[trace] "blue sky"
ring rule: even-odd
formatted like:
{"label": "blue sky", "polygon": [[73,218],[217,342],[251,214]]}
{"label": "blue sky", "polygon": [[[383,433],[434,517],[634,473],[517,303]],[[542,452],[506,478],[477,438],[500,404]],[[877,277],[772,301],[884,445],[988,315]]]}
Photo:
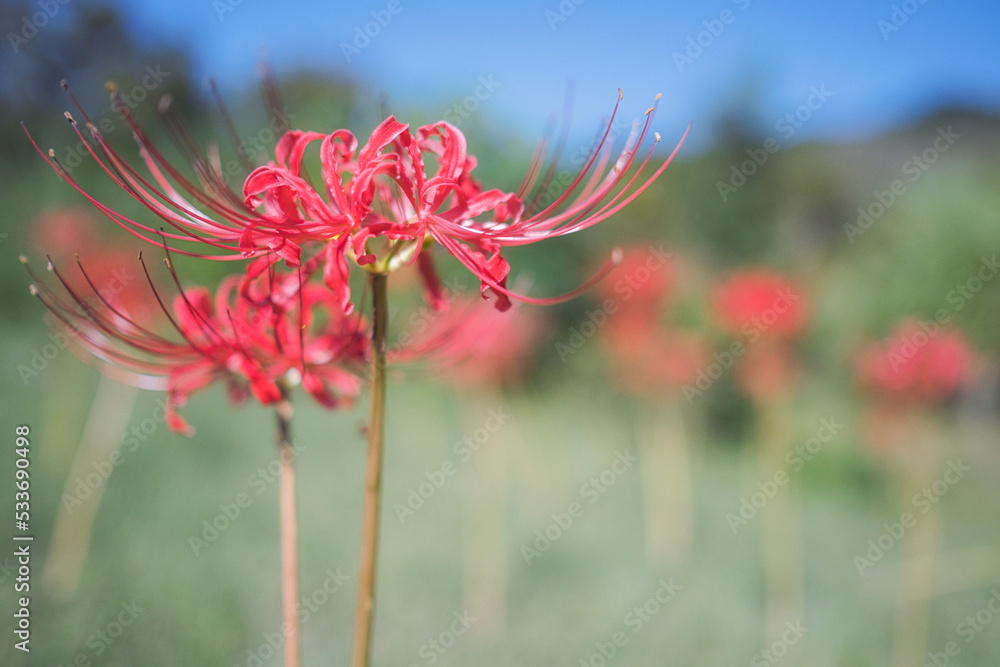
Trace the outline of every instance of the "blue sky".
{"label": "blue sky", "polygon": [[[482,76],[496,85],[476,110],[489,121],[517,128],[532,142],[551,112],[561,109],[567,81],[575,84],[574,125],[591,132],[613,105],[619,86],[625,91],[624,112],[629,118],[640,116],[658,92],[664,93],[655,127],[667,138],[678,136],[689,120],[695,123],[691,146],[709,145],[715,119],[723,108],[746,104],[765,132],[786,114],[795,112],[821,86],[830,94],[798,129],[792,140],[858,140],[915,120],[928,111],[953,103],[1000,112],[1000,3],[842,0],[835,3],[803,3],[784,0],[717,0],[695,3],[589,0],[512,0],[502,3],[413,0],[365,0],[350,3],[304,0],[279,3],[262,0],[114,0],[143,39],[176,43],[191,55],[198,75],[214,76],[231,88],[252,84],[263,53],[279,75],[303,67],[346,74],[362,82],[372,96],[384,91],[396,103],[444,112],[452,102],[474,94]],[[367,27],[372,38],[354,40]]]}

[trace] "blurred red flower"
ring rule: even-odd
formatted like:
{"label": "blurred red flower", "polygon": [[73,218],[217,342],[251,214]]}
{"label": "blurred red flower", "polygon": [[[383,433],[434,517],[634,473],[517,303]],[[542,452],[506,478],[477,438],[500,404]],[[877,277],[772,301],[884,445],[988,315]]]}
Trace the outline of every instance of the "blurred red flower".
{"label": "blurred red flower", "polygon": [[149,322],[154,312],[149,308],[147,288],[137,271],[135,250],[119,240],[102,239],[100,224],[91,210],[78,208],[54,207],[41,211],[31,223],[29,237],[33,246],[57,264],[63,265],[78,260],[86,263],[90,284],[80,276],[70,282],[77,293],[89,294],[88,301],[91,306],[97,306],[100,298],[122,308],[141,321]]}
{"label": "blurred red flower", "polygon": [[428,361],[437,373],[462,387],[489,386],[501,386],[521,379],[527,369],[527,363],[545,332],[546,324],[540,311],[526,307],[515,307],[506,312],[501,312],[477,299],[456,296],[445,311],[432,313],[418,321],[417,330],[412,334],[405,332],[400,337],[401,347],[392,355],[396,361]]}
{"label": "blurred red flower", "polygon": [[614,269],[598,288],[598,296],[607,314],[607,321],[601,332],[601,339],[612,357],[616,382],[626,391],[639,395],[654,393],[696,382],[699,370],[709,362],[710,349],[704,338],[697,334],[664,324],[662,318],[676,287],[678,267],[672,254],[664,251],[662,247],[632,247],[624,252],[622,264]]}
{"label": "blurred red flower", "polygon": [[974,354],[963,334],[958,330],[937,324],[925,325],[915,319],[908,319],[899,323],[891,336],[879,343],[871,343],[864,347],[858,355],[855,366],[857,376],[864,385],[888,396],[911,401],[930,403],[942,401],[952,395],[970,377],[973,366]]}
{"label": "blurred red flower", "polygon": [[718,323],[729,332],[754,338],[762,335],[794,338],[806,326],[808,314],[801,290],[794,283],[783,276],[766,268],[752,268],[734,274],[714,293],[713,306]]}
{"label": "blurred red flower", "polygon": [[601,302],[612,299],[620,310],[643,311],[655,317],[668,302],[675,286],[677,269],[672,254],[663,250],[662,246],[656,247],[652,246],[644,247],[636,246],[623,249],[621,263],[612,270],[605,279],[600,282],[595,289],[596,295]]}

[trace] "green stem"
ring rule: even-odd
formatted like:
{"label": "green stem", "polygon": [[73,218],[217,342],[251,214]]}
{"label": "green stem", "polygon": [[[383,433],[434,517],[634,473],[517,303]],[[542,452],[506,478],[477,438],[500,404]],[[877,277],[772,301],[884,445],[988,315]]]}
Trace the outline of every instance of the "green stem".
{"label": "green stem", "polygon": [[276,408],[280,470],[279,475],[281,562],[282,578],[282,631],[285,636],[284,653],[285,667],[300,667],[300,633],[299,618],[296,610],[299,600],[296,503],[295,496],[294,454],[291,442],[290,423],[292,407],[283,388],[282,397]]}
{"label": "green stem", "polygon": [[368,451],[359,572],[359,583],[356,610],[356,622],[353,648],[352,667],[368,667],[370,660],[370,650],[374,618],[374,595],[380,511],[381,475],[384,435],[387,305],[387,275],[382,273],[371,274],[371,282],[373,297],[373,324],[371,362],[371,400],[368,430]]}

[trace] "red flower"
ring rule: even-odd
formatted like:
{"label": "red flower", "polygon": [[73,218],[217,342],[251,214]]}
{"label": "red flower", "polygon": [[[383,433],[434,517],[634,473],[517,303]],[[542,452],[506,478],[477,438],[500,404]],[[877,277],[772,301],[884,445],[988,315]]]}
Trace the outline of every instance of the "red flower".
{"label": "red flower", "polygon": [[722,327],[734,334],[754,336],[764,335],[791,338],[799,334],[807,322],[807,310],[800,290],[784,277],[765,268],[745,270],[734,275],[716,291],[713,302],[716,318]]}
{"label": "red flower", "polygon": [[[271,273],[267,278],[271,287],[261,299],[259,279],[234,276],[225,279],[215,294],[202,287],[181,289],[171,266],[171,274],[180,291],[169,309],[153,286],[162,316],[180,338],[163,336],[152,327],[141,324],[128,311],[103,298],[81,264],[80,270],[94,297],[80,291],[50,262],[49,267],[63,288],[64,295],[46,286],[33,272],[32,290],[79,345],[93,356],[107,373],[142,387],[168,390],[167,423],[172,430],[189,434],[194,432],[176,412],[191,394],[220,379],[226,382],[231,398],[239,403],[252,394],[261,404],[273,404],[282,398],[284,386],[300,383],[321,405],[332,409],[342,400],[351,400],[360,391],[360,380],[347,369],[367,356],[366,337],[357,318],[348,318],[325,287],[301,284],[296,273]],[[153,284],[143,262],[142,269],[151,288]]]}
{"label": "red flower", "polygon": [[670,297],[676,283],[676,269],[672,255],[663,251],[662,247],[641,247],[637,246],[623,250],[621,262],[596,289],[597,297],[602,301],[612,298],[621,309],[648,313],[655,317],[661,308],[665,306]]}
{"label": "red flower", "polygon": [[545,326],[538,311],[516,307],[505,313],[487,306],[477,299],[458,297],[453,300],[447,311],[434,313],[417,320],[420,332],[412,336],[404,331],[399,340],[401,346],[392,357],[401,361],[428,360],[438,373],[460,386],[499,385],[519,379],[525,371],[526,363],[544,332]]}
{"label": "red flower", "polygon": [[[681,145],[645,181],[638,178],[651,157],[652,147],[631,171],[655,110],[650,108],[641,131],[636,127],[613,164],[609,138],[614,112],[602,139],[564,193],[539,211],[528,212],[521,197],[547,190],[553,170],[542,170],[544,150],[539,150],[518,193],[482,189],[471,175],[477,160],[467,153],[465,136],[451,124],[443,121],[412,130],[391,116],[377,126],[363,147],[352,133],[342,129],[329,134],[296,130],[286,133],[277,144],[274,161],[251,172],[239,198],[226,187],[219,160],[195,154],[187,143],[183,147],[195,157],[197,184],[171,165],[148,139],[121,101],[117,105],[134,133],[150,175],[144,178],[110,147],[93,124],[86,120],[92,143],[87,141],[68,113],[74,128],[99,164],[124,189],[168,225],[163,232],[121,214],[90,197],[50,153],[46,159],[60,175],[108,217],[143,239],[162,247],[170,240],[209,245],[210,251],[179,250],[185,254],[221,259],[267,256],[269,262],[281,257],[291,267],[302,265],[305,246],[317,246],[309,252],[322,257],[324,279],[347,313],[351,311],[348,258],[383,272],[420,257],[435,240],[480,279],[484,296],[491,290],[501,311],[509,307],[511,296],[534,303],[552,303],[572,296],[592,285],[596,277],[577,290],[556,299],[536,299],[514,294],[505,286],[510,267],[500,253],[505,246],[524,245],[582,230],[615,214],[645,190],[664,171]],[[322,174],[317,184],[302,171],[303,157],[312,144],[318,144]],[[436,280],[429,259],[423,258],[422,272],[430,284]]]}
{"label": "red flower", "polygon": [[635,394],[645,394],[695,383],[699,371],[708,363],[710,350],[705,340],[697,334],[662,324],[661,316],[674,291],[678,269],[672,254],[666,252],[660,247],[633,247],[625,251],[622,262],[597,289],[602,308],[607,312],[607,321],[601,331],[601,339],[610,353],[615,367],[615,380],[626,390]]}
{"label": "red flower", "polygon": [[868,344],[857,357],[856,374],[863,384],[889,396],[906,400],[928,403],[938,402],[952,395],[972,375],[973,353],[963,334],[957,330],[935,325],[935,329],[925,327],[915,319],[901,321],[893,334],[883,342]]}

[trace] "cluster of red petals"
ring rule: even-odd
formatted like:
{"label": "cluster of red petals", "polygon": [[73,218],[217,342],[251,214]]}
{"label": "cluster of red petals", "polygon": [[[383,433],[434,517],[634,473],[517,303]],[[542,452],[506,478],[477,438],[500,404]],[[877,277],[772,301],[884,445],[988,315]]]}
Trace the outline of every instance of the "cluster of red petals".
{"label": "cluster of red petals", "polygon": [[867,345],[858,356],[855,367],[857,376],[864,385],[890,397],[924,404],[939,402],[953,395],[961,385],[969,380],[973,367],[974,354],[970,345],[960,331],[943,327],[932,331],[922,326],[918,321],[910,319],[900,323],[892,335],[884,341]]}
{"label": "cluster of red petals", "polygon": [[804,328],[808,320],[808,312],[800,289],[791,281],[779,274],[765,268],[751,268],[732,275],[714,294],[713,307],[718,324],[732,334],[745,335],[751,331],[763,336],[777,336],[791,339],[798,335]]}
{"label": "cluster of red petals", "polygon": [[[296,130],[285,133],[277,143],[274,161],[251,172],[239,194],[228,188],[217,152],[202,156],[188,141],[180,145],[194,163],[197,180],[191,180],[169,162],[140,128],[123,103],[118,106],[135,135],[148,175],[140,174],[109,145],[94,124],[86,119],[89,140],[70,114],[66,115],[92,156],[115,182],[161,220],[155,226],[134,220],[90,197],[50,152],[46,160],[101,212],[132,233],[156,245],[188,241],[201,248],[181,247],[174,252],[218,259],[282,258],[289,267],[298,267],[313,257],[320,258],[324,282],[335,293],[344,311],[350,313],[349,259],[363,266],[380,260],[380,270],[387,270],[389,261],[418,261],[433,296],[436,280],[427,250],[436,243],[456,258],[480,280],[484,296],[492,292],[498,310],[509,308],[511,296],[535,303],[552,303],[559,299],[533,299],[512,293],[506,286],[510,266],[500,253],[504,247],[528,244],[582,230],[613,215],[633,200],[662,173],[681,145],[647,178],[639,178],[650,159],[653,146],[642,156],[637,153],[648,131],[654,108],[648,109],[644,126],[636,126],[617,157],[613,156],[612,114],[607,130],[565,192],[539,211],[530,211],[550,185],[554,170],[543,168],[545,150],[540,148],[518,193],[482,188],[472,175],[477,160],[468,153],[465,136],[454,126],[444,121],[414,129],[390,116],[377,126],[363,145],[352,132],[342,129],[329,134]],[[322,177],[312,178],[302,164],[310,147],[317,148]]]}
{"label": "cluster of red petals", "polygon": [[[48,269],[55,274],[59,287],[52,289],[34,273],[32,290],[83,350],[104,364],[107,373],[143,387],[168,390],[166,417],[170,429],[190,435],[194,430],[176,413],[190,395],[217,381],[225,382],[233,402],[241,402],[251,395],[264,405],[282,400],[286,386],[300,383],[321,405],[330,408],[356,397],[362,382],[348,369],[366,358],[368,337],[359,318],[347,316],[328,290],[319,285],[302,284],[297,271],[283,274],[272,271],[255,277],[230,276],[213,292],[201,287],[181,289],[171,266],[171,272],[179,290],[171,305],[164,303],[140,257],[139,262],[152,293],[146,295],[161,306],[159,322],[153,325],[143,323],[125,308],[102,297],[88,271],[78,262],[81,279],[71,281],[50,260]],[[164,328],[173,329],[173,335],[161,335]]]}

